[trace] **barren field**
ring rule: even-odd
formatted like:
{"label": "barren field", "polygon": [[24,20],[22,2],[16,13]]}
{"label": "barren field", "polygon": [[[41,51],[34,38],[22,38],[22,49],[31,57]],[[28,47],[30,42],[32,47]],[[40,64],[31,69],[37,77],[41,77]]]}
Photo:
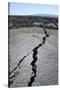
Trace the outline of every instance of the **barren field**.
{"label": "barren field", "polygon": [[58,30],[52,29],[47,29],[43,27],[44,28],[36,27],[25,27],[21,28],[23,27],[19,28],[11,29],[9,31],[9,56],[10,54],[9,59],[9,86],[12,87],[19,87],[34,86],[51,85],[57,85],[58,83]]}

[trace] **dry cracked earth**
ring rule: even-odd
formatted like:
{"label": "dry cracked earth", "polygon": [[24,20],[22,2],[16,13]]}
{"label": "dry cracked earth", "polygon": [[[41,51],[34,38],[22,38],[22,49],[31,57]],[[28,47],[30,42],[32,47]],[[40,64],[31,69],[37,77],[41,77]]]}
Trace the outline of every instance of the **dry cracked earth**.
{"label": "dry cracked earth", "polygon": [[9,87],[18,87],[35,86],[52,85],[57,85],[58,83],[58,30],[50,29],[46,29],[45,27],[41,28],[37,27],[32,27],[30,28],[25,28],[11,29],[9,32],[10,36],[9,45],[9,56],[10,54],[9,59]]}

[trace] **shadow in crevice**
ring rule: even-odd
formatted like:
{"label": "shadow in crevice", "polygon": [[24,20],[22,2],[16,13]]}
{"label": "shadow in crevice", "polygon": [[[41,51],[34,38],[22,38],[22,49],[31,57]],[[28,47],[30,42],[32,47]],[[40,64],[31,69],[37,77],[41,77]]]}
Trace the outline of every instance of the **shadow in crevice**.
{"label": "shadow in crevice", "polygon": [[28,86],[32,86],[32,82],[33,83],[36,76],[37,67],[36,64],[35,64],[38,59],[37,57],[38,51],[37,52],[38,48],[39,48],[44,44],[45,44],[47,36],[48,38],[49,36],[49,35],[46,30],[45,27],[45,25],[43,28],[45,36],[44,38],[43,36],[43,40],[42,43],[37,46],[32,50],[33,52],[33,61],[31,62],[32,70],[34,75],[32,75],[32,78],[31,76],[29,83],[28,81]]}

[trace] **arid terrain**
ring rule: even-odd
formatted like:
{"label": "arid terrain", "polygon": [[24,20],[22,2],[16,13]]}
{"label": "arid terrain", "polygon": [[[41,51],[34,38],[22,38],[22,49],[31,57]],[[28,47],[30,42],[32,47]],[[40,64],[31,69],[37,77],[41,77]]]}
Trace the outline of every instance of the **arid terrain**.
{"label": "arid terrain", "polygon": [[9,87],[21,87],[34,86],[57,85],[58,83],[58,18],[54,17],[56,18],[45,17],[23,16],[10,16],[8,17],[9,21],[8,28],[9,28],[8,32],[9,36],[9,44],[8,42],[9,48],[8,47],[9,52],[9,56],[8,58],[9,62],[8,65],[9,63],[8,76],[8,81]]}

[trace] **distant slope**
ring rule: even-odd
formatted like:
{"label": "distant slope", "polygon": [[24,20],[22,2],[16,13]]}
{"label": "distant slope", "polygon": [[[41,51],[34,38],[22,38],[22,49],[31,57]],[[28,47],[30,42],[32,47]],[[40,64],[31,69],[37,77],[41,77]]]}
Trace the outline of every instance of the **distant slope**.
{"label": "distant slope", "polygon": [[47,17],[59,17],[57,15],[45,14],[32,14],[32,16],[41,16],[44,17],[42,16]]}

